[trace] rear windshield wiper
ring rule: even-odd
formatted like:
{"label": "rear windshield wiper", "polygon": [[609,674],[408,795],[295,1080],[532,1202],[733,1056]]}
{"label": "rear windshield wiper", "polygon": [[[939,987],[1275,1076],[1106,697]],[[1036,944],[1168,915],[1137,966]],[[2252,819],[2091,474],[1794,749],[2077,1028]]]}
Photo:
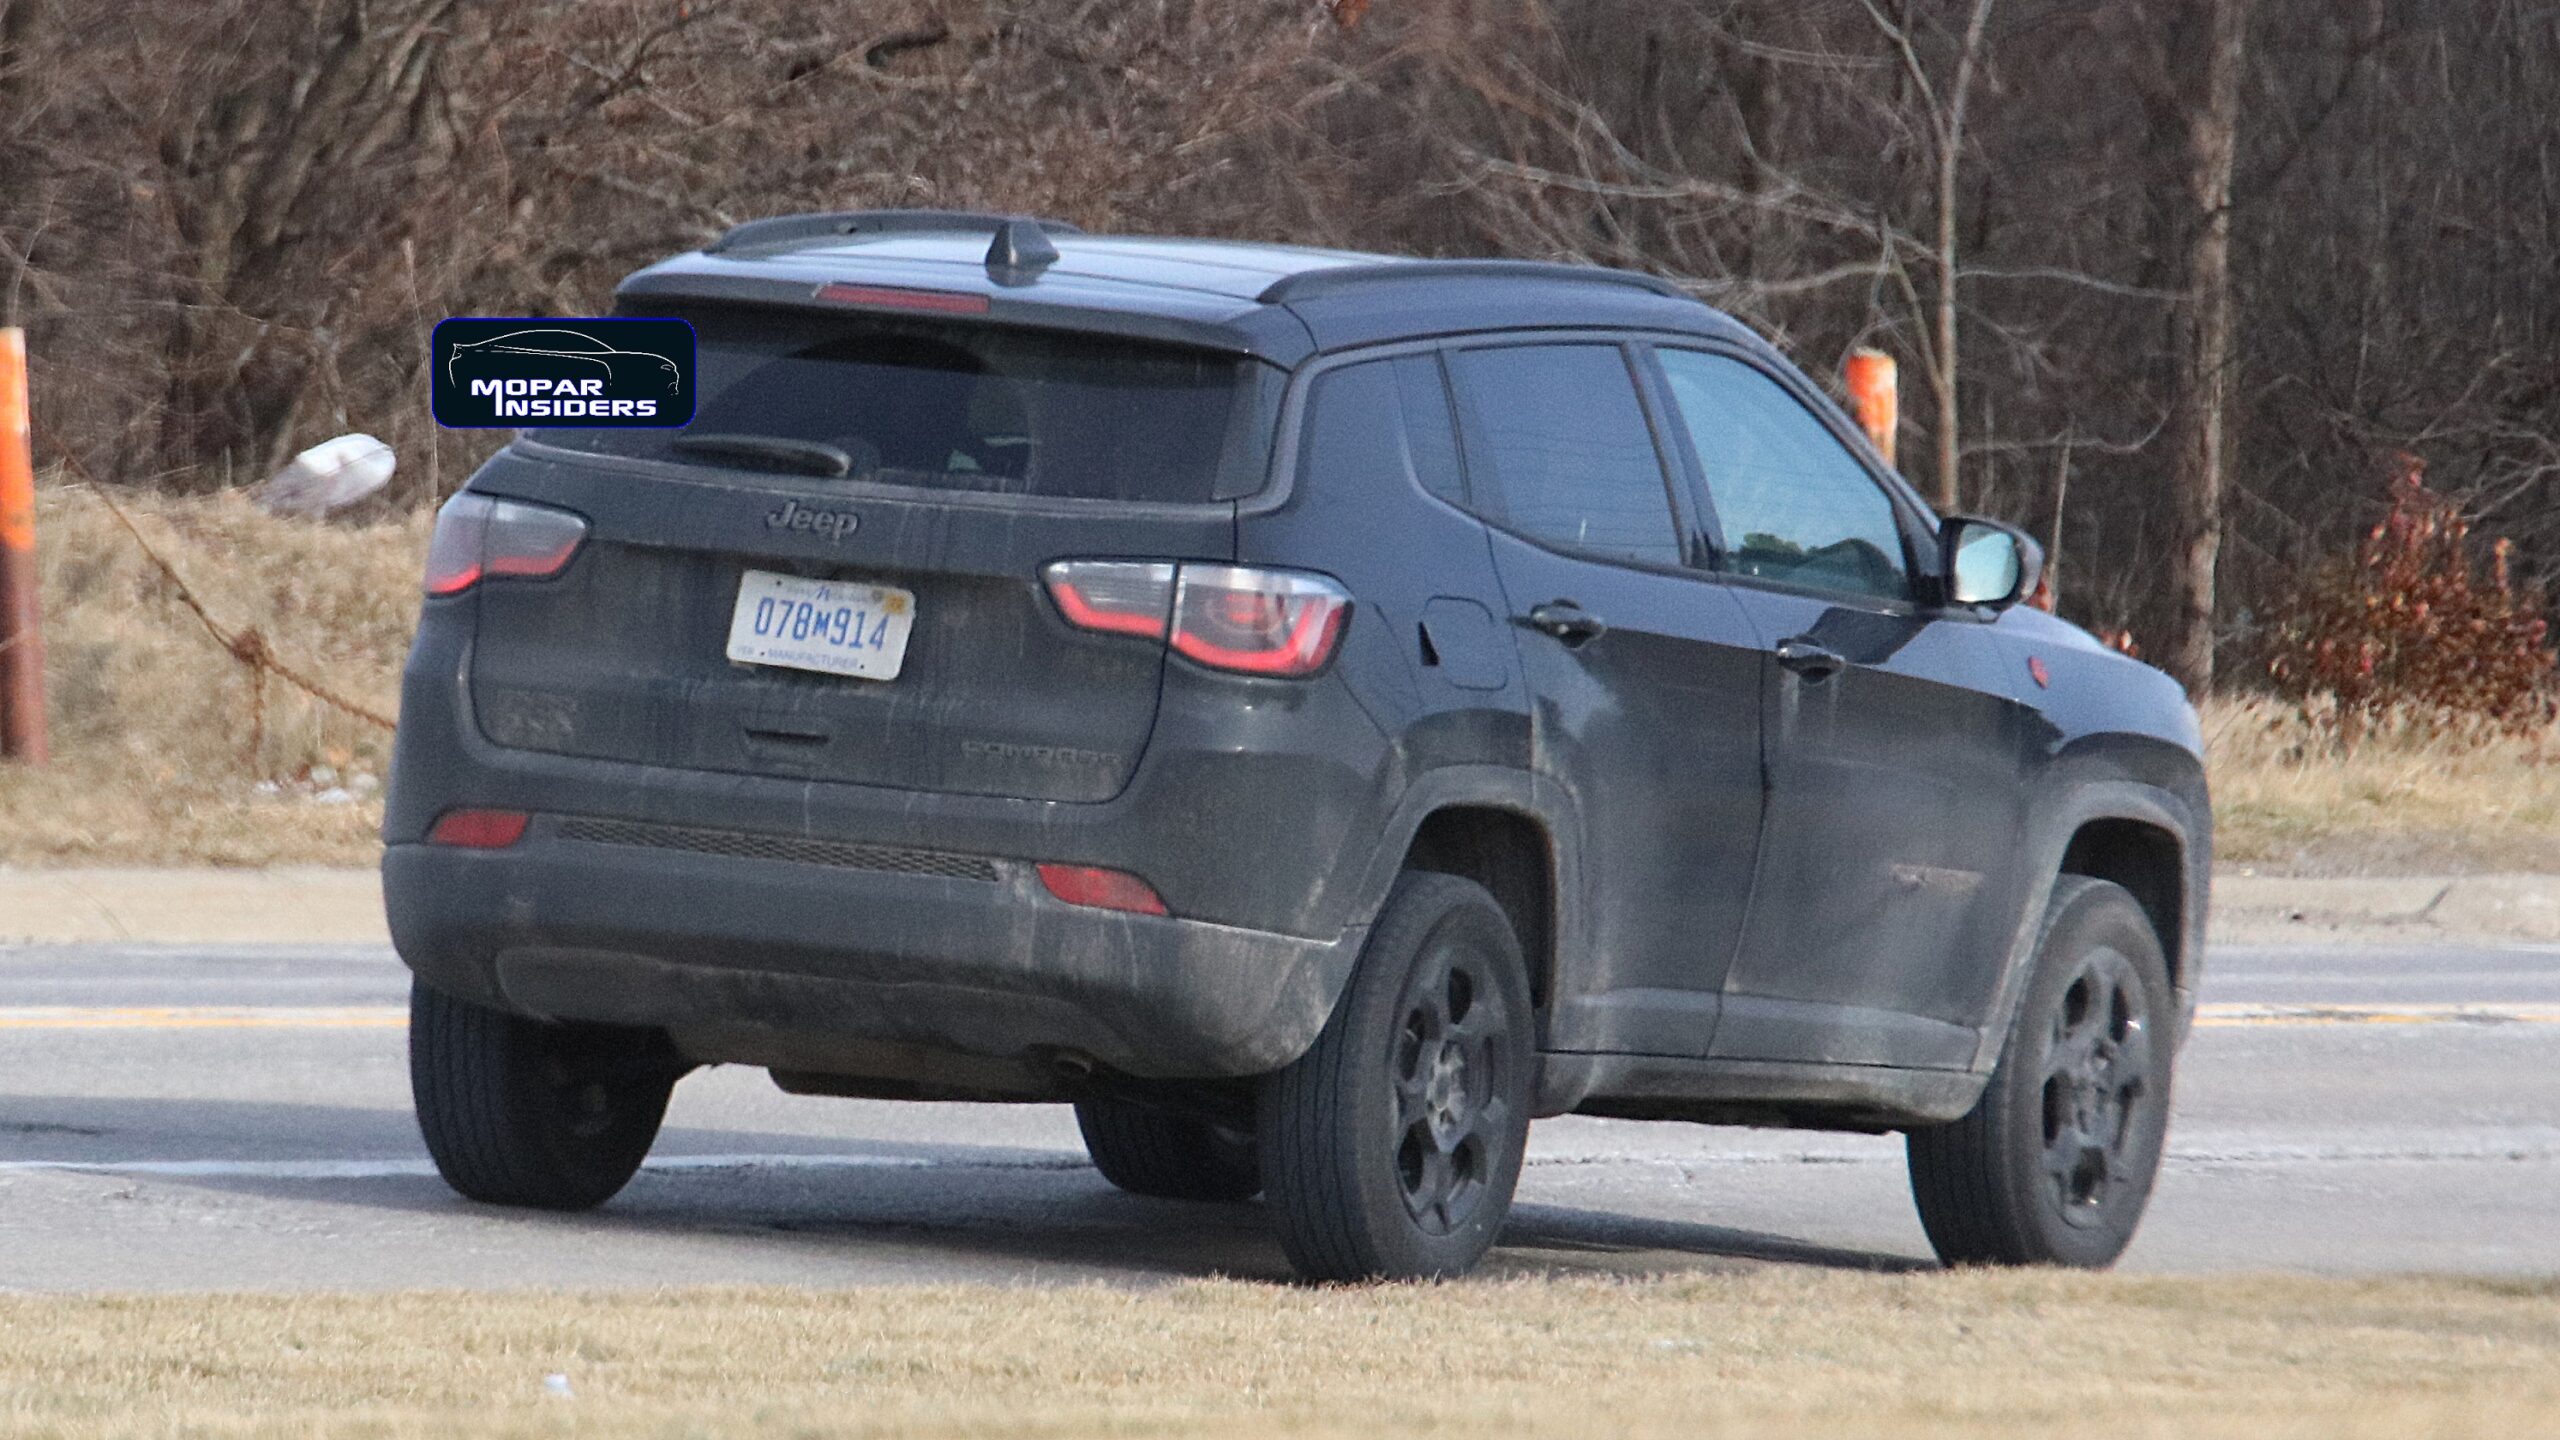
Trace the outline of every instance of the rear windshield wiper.
{"label": "rear windshield wiper", "polygon": [[841,477],[852,473],[854,459],[846,449],[825,442],[737,433],[686,433],[670,441],[676,451],[758,462],[770,467],[829,477]]}

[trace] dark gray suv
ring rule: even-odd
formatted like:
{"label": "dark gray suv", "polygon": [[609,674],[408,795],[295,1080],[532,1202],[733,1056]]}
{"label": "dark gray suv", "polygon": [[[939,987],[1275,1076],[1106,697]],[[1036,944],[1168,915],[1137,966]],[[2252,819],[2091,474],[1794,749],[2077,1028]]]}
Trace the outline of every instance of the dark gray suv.
{"label": "dark gray suv", "polygon": [[625,281],[620,313],[685,318],[699,334],[698,413],[684,429],[531,430],[483,467],[439,520],[390,789],[384,873],[393,936],[417,978],[410,1046],[419,1119],[442,1174],[476,1200],[570,1209],[604,1202],[642,1163],[677,1078],[704,1063],[754,1064],[798,1094],[1074,1103],[1100,1173],[1133,1192],[1215,1202],[1263,1196],[1291,1261],[1310,1278],[1454,1275],[1482,1256],[1507,1214],[1532,1116],[1597,1115],[1905,1133],[1921,1217],[1949,1262],[2106,1264],[2126,1245],[2150,1191],[2201,953],[2211,834],[2195,717],[2173,683],[2019,600],[2041,565],[2032,542],[1995,522],[1934,516],[1800,371],[1734,321],[1650,277],[1586,268],[1081,234],[1059,223],[890,211],[761,220]]}

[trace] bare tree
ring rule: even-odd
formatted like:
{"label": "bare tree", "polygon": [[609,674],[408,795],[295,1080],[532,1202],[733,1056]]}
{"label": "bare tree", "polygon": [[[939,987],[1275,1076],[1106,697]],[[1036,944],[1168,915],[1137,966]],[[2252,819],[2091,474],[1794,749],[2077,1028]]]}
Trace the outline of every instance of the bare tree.
{"label": "bare tree", "polygon": [[2242,89],[2251,0],[2201,0],[2201,82],[2185,128],[2187,171],[2185,193],[2194,212],[2184,260],[2184,298],[2176,325],[2177,398],[2171,422],[2171,477],[2178,548],[2169,639],[2159,652],[2162,665],[2198,696],[2210,689],[2214,680],[2217,579],[2222,546],[2226,431],[2236,358],[2232,287],[2232,183],[2238,150]]}
{"label": "bare tree", "polygon": [[1891,15],[1878,0],[1863,0],[1868,14],[1898,54],[1920,103],[1929,140],[1935,184],[1934,242],[1929,253],[1935,273],[1929,345],[1924,352],[1924,371],[1935,402],[1936,467],[1933,477],[1933,496],[1942,512],[1959,509],[1962,412],[1960,388],[1962,365],[1959,326],[1959,205],[1968,112],[1995,0],[1974,0],[1957,50],[1952,77],[1941,90],[1921,56],[1905,5],[1901,15]]}
{"label": "bare tree", "polygon": [[[35,42],[44,0],[0,0],[0,172],[20,168],[9,163],[24,143],[22,134],[32,128],[31,103],[37,59]],[[0,327],[19,325],[20,297],[30,259],[23,245],[0,245]],[[0,200],[0,205],[24,199],[15,196]]]}
{"label": "bare tree", "polygon": [[817,7],[786,0],[205,0],[178,6],[0,0],[0,298],[42,356],[38,419],[103,475],[195,489],[253,478],[267,460],[344,428],[380,433],[403,453],[398,504],[470,469],[492,437],[436,429],[419,400],[427,328],[444,313],[583,313],[604,306],[619,275],[747,217],[796,209],[908,204],[1034,211],[1119,230],[1223,234],[1392,251],[1579,259],[1666,274],[1829,374],[1856,345],[1885,347],[1916,374],[1904,454],[1939,499],[2011,518],[2069,548],[2065,613],[2134,635],[2190,683],[2250,683],[2254,615],[2380,517],[2382,457],[2408,450],[2514,548],[2520,583],[2560,589],[2560,109],[2560,10],[2519,0],[2432,7],[2405,0],[1881,0],[1814,6],[1775,0],[1390,0],[1325,7],[1299,0],[879,0]]}
{"label": "bare tree", "polygon": [[245,26],[246,37],[193,58],[204,85],[199,108],[161,130],[159,150],[167,207],[190,263],[177,281],[170,313],[173,364],[165,418],[181,449],[247,448],[261,469],[281,461],[295,412],[310,388],[310,354],[292,355],[290,337],[325,321],[326,309],[296,304],[277,288],[307,250],[343,243],[331,225],[359,218],[346,202],[427,158],[433,80],[457,0],[332,0],[313,25]]}

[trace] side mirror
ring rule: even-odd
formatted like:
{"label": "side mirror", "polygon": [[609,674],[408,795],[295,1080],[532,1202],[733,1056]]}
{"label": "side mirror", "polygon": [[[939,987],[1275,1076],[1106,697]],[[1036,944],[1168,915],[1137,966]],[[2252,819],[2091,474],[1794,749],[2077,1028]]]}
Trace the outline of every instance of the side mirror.
{"label": "side mirror", "polygon": [[2041,578],[2044,556],[2036,541],[2012,526],[1980,517],[1958,516],[1948,518],[1941,528],[1940,549],[1945,561],[1944,592],[1951,603],[2006,608],[2033,592]]}

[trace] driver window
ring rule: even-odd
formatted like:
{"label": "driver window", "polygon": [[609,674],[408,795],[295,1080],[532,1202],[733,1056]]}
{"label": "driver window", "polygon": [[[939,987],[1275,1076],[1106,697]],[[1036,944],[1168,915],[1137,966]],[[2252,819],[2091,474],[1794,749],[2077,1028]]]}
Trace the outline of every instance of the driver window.
{"label": "driver window", "polygon": [[1740,360],[1704,352],[1664,349],[1657,352],[1677,409],[1696,453],[1726,541],[1728,567],[1737,572],[1806,587],[1891,599],[1909,599],[1911,592],[1902,536],[1893,503],[1852,453],[1804,406],[1774,380]]}

